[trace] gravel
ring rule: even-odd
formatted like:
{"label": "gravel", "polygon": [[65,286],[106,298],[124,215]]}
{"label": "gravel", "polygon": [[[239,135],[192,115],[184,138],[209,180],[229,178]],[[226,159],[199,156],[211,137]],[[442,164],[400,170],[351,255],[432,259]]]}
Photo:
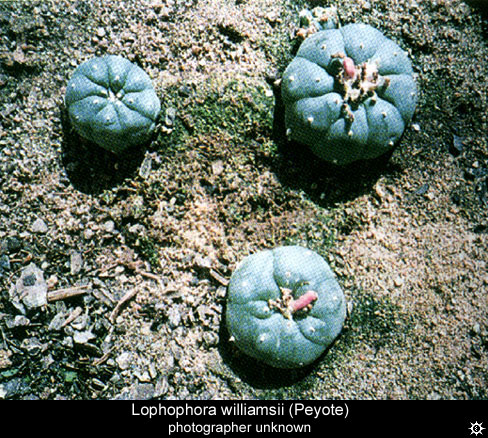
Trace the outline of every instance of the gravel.
{"label": "gravel", "polygon": [[[290,150],[284,142],[278,80],[297,46],[298,12],[303,6],[327,6],[327,2],[194,0],[81,2],[63,1],[1,2],[0,16],[0,399],[274,399],[278,398],[397,399],[487,399],[488,380],[488,137],[488,54],[483,19],[476,5],[454,0],[341,2],[339,13],[343,24],[362,21],[380,29],[411,54],[420,91],[419,105],[412,124],[390,158],[339,170],[322,164],[305,150]],[[349,314],[341,337],[319,361],[307,369],[276,372],[242,356],[228,341],[224,320],[226,284],[238,262],[255,251],[284,244],[301,244],[321,253],[332,266],[347,297]],[[77,65],[94,55],[121,54],[147,70],[163,103],[161,119],[152,142],[118,157],[79,140],[69,126],[63,106],[64,86]]]}

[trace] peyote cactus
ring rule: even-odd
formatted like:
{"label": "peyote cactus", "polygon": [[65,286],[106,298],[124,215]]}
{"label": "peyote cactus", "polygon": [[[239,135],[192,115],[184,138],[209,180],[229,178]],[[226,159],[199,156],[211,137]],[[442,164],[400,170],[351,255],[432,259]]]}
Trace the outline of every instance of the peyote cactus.
{"label": "peyote cactus", "polygon": [[114,153],[118,153],[131,146],[143,143],[148,140],[155,127],[155,123],[160,110],[160,102],[155,92],[149,77],[142,69],[121,56],[110,55],[102,57],[93,58],[81,64],[75,71],[68,83],[65,98],[65,102],[71,122],[75,130],[83,137]]}
{"label": "peyote cactus", "polygon": [[364,159],[376,158],[391,150],[400,138],[412,117],[416,106],[417,94],[411,62],[406,52],[376,29],[366,24],[350,24],[341,28],[320,31],[307,38],[301,45],[296,56],[284,72],[282,83],[282,95],[285,108],[285,124],[288,138],[302,144],[309,146],[314,153],[326,161],[341,165]]}
{"label": "peyote cactus", "polygon": [[297,368],[311,363],[318,358],[340,333],[346,314],[345,297],[328,264],[317,253],[299,246],[284,246],[269,250],[264,250],[245,258],[232,275],[228,288],[226,319],[228,329],[232,339],[241,350],[250,356],[278,368]]}
{"label": "peyote cactus", "polygon": [[338,28],[340,22],[338,13],[336,7],[332,6],[326,8],[320,7],[316,7],[311,10],[305,9],[299,12],[300,25],[300,29],[298,32],[297,36],[304,39],[308,36],[319,31]]}

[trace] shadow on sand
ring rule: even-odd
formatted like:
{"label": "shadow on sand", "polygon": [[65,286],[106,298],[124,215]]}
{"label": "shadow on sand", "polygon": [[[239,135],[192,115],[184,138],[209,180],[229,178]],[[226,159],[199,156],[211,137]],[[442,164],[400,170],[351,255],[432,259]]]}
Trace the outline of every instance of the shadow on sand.
{"label": "shadow on sand", "polygon": [[67,176],[75,189],[87,194],[98,194],[119,184],[129,177],[135,176],[145,156],[145,147],[138,146],[127,149],[119,156],[112,153],[80,137],[72,128],[66,109],[63,104],[60,108],[60,115],[63,133],[62,148],[62,162],[65,168]]}

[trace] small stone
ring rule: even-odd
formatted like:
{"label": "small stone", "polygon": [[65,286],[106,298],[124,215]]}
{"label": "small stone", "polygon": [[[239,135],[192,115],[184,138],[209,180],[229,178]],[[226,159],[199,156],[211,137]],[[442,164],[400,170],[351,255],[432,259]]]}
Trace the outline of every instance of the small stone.
{"label": "small stone", "polygon": [[89,341],[94,339],[97,337],[90,331],[83,331],[81,332],[75,332],[73,335],[73,341],[77,344],[85,344],[89,342]]}
{"label": "small stone", "polygon": [[477,335],[479,335],[481,332],[481,328],[479,323],[475,323],[472,328],[473,333]]}
{"label": "small stone", "polygon": [[43,347],[43,344],[35,337],[31,337],[33,338],[26,338],[22,341],[21,346],[22,349],[26,351],[29,355],[34,356],[38,354],[42,351]]}
{"label": "small stone", "polygon": [[193,91],[191,87],[187,85],[181,85],[183,86],[179,87],[178,92],[181,96],[185,97],[189,97],[192,93]]}
{"label": "small stone", "polygon": [[43,234],[47,232],[48,230],[48,228],[45,222],[40,218],[39,218],[35,220],[31,227],[31,231],[35,233]]}
{"label": "small stone", "polygon": [[177,306],[173,306],[168,309],[168,323],[171,328],[175,328],[179,326],[181,322],[181,315],[180,311]]}
{"label": "small stone", "polygon": [[4,256],[0,256],[0,275],[3,271],[7,271],[10,270],[11,267],[9,257],[6,255],[2,255]]}
{"label": "small stone", "polygon": [[21,313],[25,313],[25,309],[30,310],[47,305],[47,285],[44,279],[43,273],[35,264],[31,263],[22,272],[20,277],[14,286],[10,289],[9,293],[13,304]]}
{"label": "small stone", "polygon": [[148,372],[146,370],[142,372],[138,371],[136,371],[132,374],[142,383],[147,383],[151,382],[151,378]]}
{"label": "small stone", "polygon": [[453,135],[449,150],[452,155],[454,156],[458,156],[463,152],[464,146],[463,142],[463,138],[459,137],[460,136]]}
{"label": "small stone", "polygon": [[348,316],[351,316],[353,312],[354,308],[354,306],[353,302],[349,301],[348,303],[347,301],[347,312]]}
{"label": "small stone", "polygon": [[176,119],[176,109],[172,107],[170,107],[166,109],[165,114],[165,119],[164,119],[166,127],[173,127]]}
{"label": "small stone", "polygon": [[86,240],[88,240],[92,239],[94,235],[94,231],[92,229],[88,228],[86,230],[85,228],[83,235]]}
{"label": "small stone", "polygon": [[152,168],[152,159],[150,155],[146,155],[140,167],[139,172],[139,176],[144,179],[147,179],[150,175]]}
{"label": "small stone", "polygon": [[5,250],[10,254],[18,252],[22,247],[21,241],[18,239],[14,237],[9,237],[7,238],[6,238],[4,244],[3,241],[1,247],[5,246]]}
{"label": "small stone", "polygon": [[0,349],[0,370],[3,369],[9,368],[12,364],[10,357],[12,353],[8,350],[2,349]]}
{"label": "small stone", "polygon": [[121,370],[125,370],[129,368],[131,359],[131,354],[128,352],[122,352],[115,360],[117,364]]}
{"label": "small stone", "polygon": [[122,400],[149,400],[154,397],[155,389],[154,385],[150,383],[139,383],[141,384],[136,384],[130,387],[123,390],[122,393],[115,397],[115,399]]}
{"label": "small stone", "polygon": [[103,38],[106,34],[106,33],[105,29],[100,27],[101,28],[98,28],[96,33],[99,38]]}
{"label": "small stone", "polygon": [[424,184],[420,187],[414,192],[417,195],[423,195],[428,192],[429,188],[429,184],[425,183],[427,184]]}
{"label": "small stone", "polygon": [[128,231],[132,234],[139,235],[143,236],[146,229],[143,224],[136,223],[128,228]]}
{"label": "small stone", "polygon": [[0,399],[18,397],[25,394],[29,391],[29,385],[22,379],[17,377],[0,384]]}
{"label": "small stone", "polygon": [[75,275],[78,274],[81,270],[83,266],[83,261],[82,257],[80,253],[76,251],[72,251],[70,255],[70,271],[71,275]]}
{"label": "small stone", "polygon": [[104,228],[106,232],[111,233],[114,231],[115,227],[115,225],[113,221],[111,220],[107,220],[103,225]]}
{"label": "small stone", "polygon": [[62,345],[67,348],[72,349],[74,345],[73,342],[73,338],[70,336],[66,336],[62,341]]}
{"label": "small stone", "polygon": [[54,317],[49,324],[48,329],[50,331],[60,331],[63,326],[64,322],[66,318],[66,313],[64,312],[58,312]]}
{"label": "small stone", "polygon": [[272,24],[276,23],[280,21],[279,16],[276,12],[272,11],[273,12],[269,12],[266,16],[266,19]]}
{"label": "small stone", "polygon": [[204,342],[208,347],[212,347],[218,345],[219,339],[218,333],[212,332],[207,331],[203,333],[202,337]]}
{"label": "small stone", "polygon": [[21,327],[25,327],[29,325],[30,324],[30,320],[24,316],[22,315],[17,315],[14,317],[6,318],[5,321],[6,326],[8,329],[12,329]]}
{"label": "small stone", "polygon": [[211,317],[213,313],[213,312],[210,307],[204,304],[202,304],[197,307],[196,312],[199,318],[199,319],[203,324],[204,325],[208,325],[208,322]]}
{"label": "small stone", "polygon": [[50,353],[46,356],[43,356],[40,361],[41,364],[43,369],[47,370],[56,362]]}
{"label": "small stone", "polygon": [[371,10],[371,3],[367,1],[363,1],[362,3],[361,1],[361,6],[364,11],[367,11]]}
{"label": "small stone", "polygon": [[156,381],[154,397],[159,397],[163,396],[167,393],[169,389],[169,385],[167,380],[165,377],[161,377],[157,382]]}
{"label": "small stone", "polygon": [[216,176],[220,175],[224,171],[224,167],[223,162],[222,160],[216,160],[218,161],[214,161],[211,165],[212,169],[212,174]]}
{"label": "small stone", "polygon": [[58,279],[56,275],[54,274],[53,273],[46,281],[46,285],[47,283],[48,290],[54,289],[58,283]]}
{"label": "small stone", "polygon": [[399,276],[398,276],[394,279],[394,283],[396,287],[399,287],[403,285],[404,284],[404,280]]}
{"label": "small stone", "polygon": [[[86,314],[82,314],[74,319],[75,320],[71,323],[71,327],[72,327],[76,330],[81,331],[85,330],[88,325],[90,321],[90,317]],[[79,308],[74,309],[78,311],[78,314],[82,312],[82,311],[81,307],[77,307]]]}

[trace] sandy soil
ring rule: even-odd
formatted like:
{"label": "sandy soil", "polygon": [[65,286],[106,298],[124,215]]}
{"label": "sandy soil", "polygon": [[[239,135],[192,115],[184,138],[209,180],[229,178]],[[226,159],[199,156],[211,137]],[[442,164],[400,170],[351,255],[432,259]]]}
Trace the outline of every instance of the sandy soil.
{"label": "sandy soil", "polygon": [[[145,1],[63,1],[1,2],[0,15],[0,398],[189,398],[486,399],[488,383],[488,125],[488,51],[485,24],[476,5],[450,0],[342,1],[339,11],[343,23],[366,22],[378,28],[411,54],[421,95],[414,120],[391,157],[342,169],[329,168],[305,151],[284,144],[278,82],[297,45],[298,10],[329,3],[318,1],[149,0]],[[300,244],[320,252],[332,266],[349,302],[349,315],[340,338],[316,364],[306,369],[276,372],[241,355],[228,340],[223,319],[227,282],[239,259],[258,250],[285,244]],[[79,141],[68,125],[62,102],[67,82],[77,65],[93,55],[120,54],[143,67],[151,77],[164,107],[155,137],[149,146],[117,157]],[[41,269],[50,294],[67,289],[81,292],[79,296],[55,301],[22,317],[12,305],[9,292],[30,262]]]}

